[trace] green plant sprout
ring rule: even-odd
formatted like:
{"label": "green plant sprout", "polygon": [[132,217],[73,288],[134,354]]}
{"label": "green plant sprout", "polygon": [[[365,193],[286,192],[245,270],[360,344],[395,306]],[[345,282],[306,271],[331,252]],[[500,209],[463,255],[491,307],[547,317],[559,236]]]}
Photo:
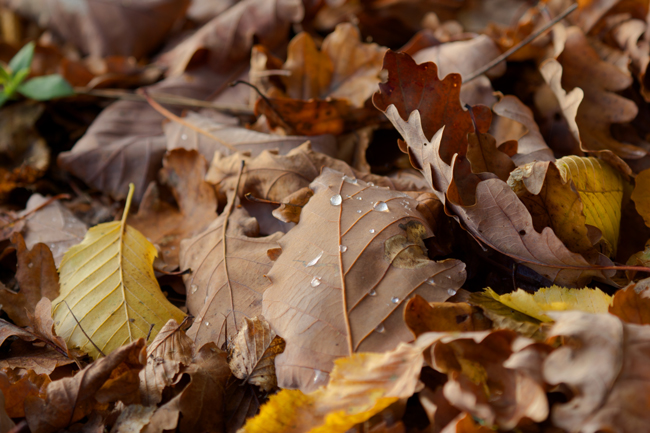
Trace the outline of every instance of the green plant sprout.
{"label": "green plant sprout", "polygon": [[37,77],[25,81],[30,72],[31,65],[33,58],[35,46],[35,42],[29,42],[12,58],[7,66],[0,66],[0,84],[2,88],[0,95],[0,107],[17,92],[28,98],[41,101],[74,95],[74,90],[64,77],[58,74],[54,74]]}

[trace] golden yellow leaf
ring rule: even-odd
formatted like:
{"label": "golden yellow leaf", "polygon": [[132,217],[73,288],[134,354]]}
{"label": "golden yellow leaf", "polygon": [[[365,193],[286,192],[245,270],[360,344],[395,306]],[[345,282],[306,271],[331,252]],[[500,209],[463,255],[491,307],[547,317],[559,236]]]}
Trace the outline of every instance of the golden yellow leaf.
{"label": "golden yellow leaf", "polygon": [[650,169],[646,169],[638,174],[635,179],[635,186],[631,196],[631,198],[634,202],[637,211],[643,218],[647,226],[650,227]]}
{"label": "golden yellow leaf", "polygon": [[64,256],[59,269],[61,288],[59,297],[53,301],[53,317],[57,334],[64,338],[69,347],[78,347],[96,359],[99,354],[93,343],[106,355],[123,345],[148,335],[152,325],[152,339],[171,318],[180,323],[185,315],[167,300],[161,291],[153,271],[153,262],[157,254],[153,245],[139,232],[125,223],[127,217],[134,189],[131,184],[122,220],[100,224],[90,229],[81,243],[71,248]]}
{"label": "golden yellow leaf", "polygon": [[485,292],[496,300],[513,309],[544,322],[553,321],[545,313],[549,311],[556,311],[575,310],[592,313],[607,313],[612,301],[611,297],[597,288],[592,289],[588,288],[576,289],[554,286],[543,288],[532,294],[520,289],[512,293],[501,295],[496,294],[492,289],[488,288]]}
{"label": "golden yellow leaf", "polygon": [[328,384],[309,394],[305,394],[298,390],[283,390],[270,398],[257,416],[249,420],[239,432],[244,433],[278,433],[299,432],[322,433],[344,433],[355,425],[367,420],[401,398],[410,397],[415,392],[424,358],[422,352],[445,333],[428,333],[412,344],[401,343],[396,349],[382,354],[376,353],[357,353],[349,357],[337,359]]}
{"label": "golden yellow leaf", "polygon": [[604,254],[615,256],[618,243],[621,214],[621,205],[623,197],[623,179],[615,169],[602,160],[592,157],[567,156],[555,161],[564,179],[570,178],[575,186],[583,205],[583,212],[586,219],[586,224],[596,227],[602,232],[602,240],[605,244]]}

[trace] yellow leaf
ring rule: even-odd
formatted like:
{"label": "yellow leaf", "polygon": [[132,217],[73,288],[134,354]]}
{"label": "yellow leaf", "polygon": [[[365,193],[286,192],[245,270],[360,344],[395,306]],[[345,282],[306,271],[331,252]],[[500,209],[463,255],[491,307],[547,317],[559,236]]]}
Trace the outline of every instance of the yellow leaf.
{"label": "yellow leaf", "polygon": [[597,288],[593,289],[588,288],[576,289],[554,286],[546,288],[542,288],[533,294],[528,293],[521,289],[509,294],[499,295],[489,288],[485,292],[496,300],[513,309],[544,322],[553,322],[544,312],[554,311],[577,310],[592,313],[607,313],[612,301],[611,297]]}
{"label": "yellow leaf", "polygon": [[621,205],[623,197],[623,181],[619,173],[607,163],[599,159],[592,157],[567,156],[555,161],[562,174],[563,178],[570,178],[575,186],[583,204],[583,212],[586,219],[586,224],[596,227],[602,232],[602,240],[605,244],[604,254],[611,256],[615,256],[618,243],[621,214]]}
{"label": "yellow leaf", "polygon": [[100,224],[90,229],[81,243],[71,248],[64,256],[59,268],[61,288],[59,297],[53,301],[53,317],[57,334],[64,338],[69,347],[78,347],[95,358],[100,354],[89,339],[104,353],[108,354],[123,345],[147,336],[152,325],[151,339],[155,336],[170,318],[180,323],[185,315],[168,301],[161,291],[153,271],[153,261],[157,254],[153,245],[139,232],[126,224],[126,220],[134,189],[131,184],[122,220]]}
{"label": "yellow leaf", "polygon": [[631,197],[635,204],[636,209],[639,214],[644,219],[646,226],[650,227],[650,169],[646,169],[638,174],[635,179],[635,186],[633,191]]}
{"label": "yellow leaf", "polygon": [[248,420],[240,433],[278,433],[299,432],[322,433],[344,433],[355,425],[367,420],[401,398],[410,397],[416,390],[423,361],[423,351],[444,334],[428,333],[412,344],[401,343],[396,349],[382,354],[376,353],[357,353],[349,357],[337,359],[328,384],[311,393],[305,394],[298,390],[283,390],[269,399],[256,417]]}

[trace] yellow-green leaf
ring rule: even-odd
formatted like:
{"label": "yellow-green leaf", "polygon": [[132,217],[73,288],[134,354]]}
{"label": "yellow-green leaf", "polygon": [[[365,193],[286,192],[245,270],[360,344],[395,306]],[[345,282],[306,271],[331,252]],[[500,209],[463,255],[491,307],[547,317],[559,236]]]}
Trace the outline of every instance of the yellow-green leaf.
{"label": "yellow-green leaf", "polygon": [[170,318],[180,323],[185,315],[168,301],[161,291],[154,274],[153,263],[157,253],[153,245],[138,231],[125,223],[133,194],[133,186],[131,184],[122,220],[100,224],[90,229],[81,243],[72,247],[64,256],[59,268],[61,289],[60,296],[53,301],[53,317],[57,334],[64,338],[68,346],[80,348],[95,358],[99,355],[95,345],[105,354],[142,337],[146,338],[152,325],[151,339],[155,336]]}
{"label": "yellow-green leaf", "polygon": [[570,178],[575,186],[583,204],[583,212],[586,219],[586,224],[596,227],[602,232],[602,240],[605,244],[604,253],[610,256],[615,256],[618,243],[621,214],[621,207],[624,186],[622,177],[614,168],[602,160],[592,157],[565,156],[555,162],[565,179]]}
{"label": "yellow-green leaf", "polygon": [[607,313],[612,301],[611,297],[597,288],[592,289],[588,288],[577,289],[554,286],[543,288],[532,294],[520,289],[510,294],[499,295],[489,288],[484,292],[503,304],[524,314],[545,322],[554,321],[544,313],[550,311],[556,311],[577,310],[592,313]]}

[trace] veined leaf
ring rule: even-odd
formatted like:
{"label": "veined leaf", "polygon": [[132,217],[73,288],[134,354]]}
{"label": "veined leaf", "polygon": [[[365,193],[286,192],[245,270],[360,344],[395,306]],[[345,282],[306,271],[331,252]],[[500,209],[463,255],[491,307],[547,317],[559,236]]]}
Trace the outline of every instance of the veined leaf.
{"label": "veined leaf", "polygon": [[122,220],[100,224],[90,229],[81,243],[71,248],[64,256],[59,268],[61,287],[60,296],[53,301],[53,317],[57,334],[64,338],[70,347],[78,347],[95,358],[100,354],[88,338],[106,355],[123,345],[148,335],[150,327],[154,326],[150,337],[154,338],[170,318],[180,323],[185,315],[165,298],[155,278],[152,264],[157,253],[153,245],[139,232],[126,224],[126,220],[134,190],[131,184]]}
{"label": "veined leaf", "polygon": [[612,303],[612,298],[597,288],[592,289],[588,288],[577,289],[554,286],[541,289],[533,294],[528,293],[521,289],[509,294],[499,295],[489,288],[485,292],[496,300],[513,309],[547,323],[553,321],[545,313],[549,311],[577,310],[592,313],[606,313]]}

